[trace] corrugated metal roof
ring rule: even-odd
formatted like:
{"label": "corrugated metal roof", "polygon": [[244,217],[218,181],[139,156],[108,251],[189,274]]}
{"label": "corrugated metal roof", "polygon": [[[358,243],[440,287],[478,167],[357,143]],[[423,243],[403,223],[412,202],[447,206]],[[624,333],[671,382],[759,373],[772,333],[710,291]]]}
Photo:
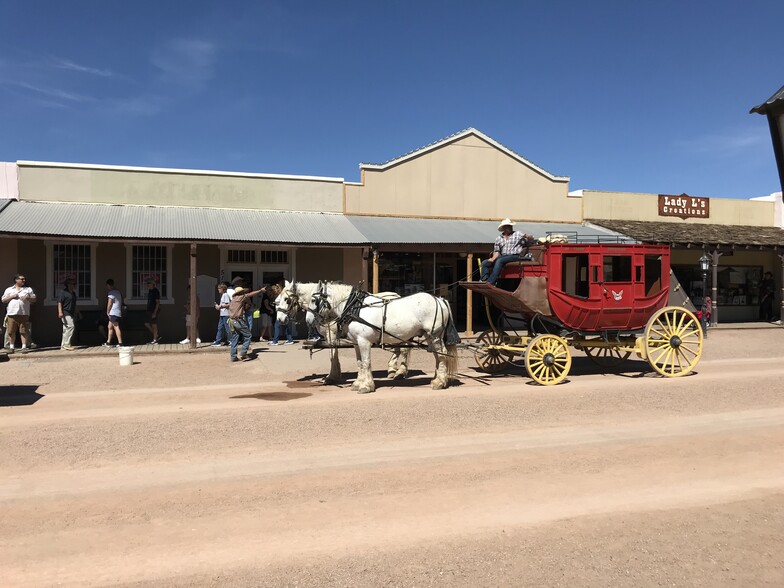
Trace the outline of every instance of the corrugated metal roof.
{"label": "corrugated metal roof", "polygon": [[336,213],[322,213],[178,207],[166,207],[13,201],[0,213],[0,233],[30,236],[50,236],[119,239],[258,242],[275,243],[363,245],[367,240],[344,215]]}
{"label": "corrugated metal roof", "polygon": [[[459,220],[364,216],[347,216],[350,221],[371,243],[378,244],[488,244],[493,242],[498,235],[498,221]],[[539,223],[520,221],[515,224],[515,229],[537,237],[543,237],[549,234],[565,234],[572,240],[582,240],[591,241],[613,239],[618,235],[611,230],[599,227],[592,227],[577,223]]]}
{"label": "corrugated metal roof", "polygon": [[[361,216],[348,216],[337,213],[182,207],[169,207],[16,201],[9,201],[0,211],[0,234],[46,237],[231,242],[249,242],[315,245],[425,244],[458,244],[481,245],[492,243],[498,234],[498,221]],[[618,234],[609,229],[573,223],[532,223],[516,222],[515,229],[539,237],[554,233],[565,234],[572,240],[592,241],[613,239]]]}

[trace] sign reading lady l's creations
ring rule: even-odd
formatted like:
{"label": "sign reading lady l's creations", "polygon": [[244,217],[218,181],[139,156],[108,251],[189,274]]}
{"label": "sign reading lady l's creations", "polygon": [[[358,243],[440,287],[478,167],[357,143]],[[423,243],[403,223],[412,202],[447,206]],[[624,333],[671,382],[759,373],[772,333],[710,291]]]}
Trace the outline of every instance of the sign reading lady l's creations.
{"label": "sign reading lady l's creations", "polygon": [[683,219],[690,218],[709,218],[709,198],[703,197],[696,197],[690,196],[684,193],[679,196],[671,195],[659,195],[658,200],[658,210],[659,216],[675,216]]}

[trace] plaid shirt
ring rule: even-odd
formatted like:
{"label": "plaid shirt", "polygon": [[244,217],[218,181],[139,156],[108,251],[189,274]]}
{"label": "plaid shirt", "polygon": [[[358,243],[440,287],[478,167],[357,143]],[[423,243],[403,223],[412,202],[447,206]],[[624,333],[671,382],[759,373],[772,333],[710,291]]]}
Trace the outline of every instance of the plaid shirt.
{"label": "plaid shirt", "polygon": [[524,248],[530,244],[528,237],[519,231],[515,231],[507,238],[502,234],[497,237],[494,243],[494,247],[493,251],[497,252],[501,255],[511,255],[520,254]]}

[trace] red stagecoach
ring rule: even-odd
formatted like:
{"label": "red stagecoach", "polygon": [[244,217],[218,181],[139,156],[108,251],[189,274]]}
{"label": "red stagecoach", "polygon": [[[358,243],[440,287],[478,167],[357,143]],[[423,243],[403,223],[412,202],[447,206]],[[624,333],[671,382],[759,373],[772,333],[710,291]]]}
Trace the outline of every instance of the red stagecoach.
{"label": "red stagecoach", "polygon": [[[473,347],[477,364],[487,372],[501,371],[518,355],[523,355],[528,375],[541,385],[559,384],[567,377],[571,364],[570,347],[583,350],[592,361],[603,367],[614,367],[634,353],[648,362],[662,376],[675,377],[690,373],[702,355],[703,335],[697,316],[681,306],[667,306],[670,293],[670,250],[668,246],[618,243],[586,243],[552,242],[532,246],[523,260],[507,264],[503,269],[500,284],[518,284],[513,292],[484,282],[462,281],[462,286],[485,297],[491,329],[482,333]],[[527,335],[511,334],[497,326],[490,313],[490,303],[500,310],[502,318],[518,316],[527,322]]]}

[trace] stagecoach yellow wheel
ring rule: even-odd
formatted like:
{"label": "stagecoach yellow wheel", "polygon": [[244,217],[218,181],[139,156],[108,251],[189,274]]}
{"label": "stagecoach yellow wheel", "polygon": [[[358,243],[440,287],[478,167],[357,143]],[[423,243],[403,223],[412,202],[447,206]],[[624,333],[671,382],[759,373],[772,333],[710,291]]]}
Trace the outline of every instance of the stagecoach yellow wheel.
{"label": "stagecoach yellow wheel", "polygon": [[487,373],[497,373],[506,369],[514,357],[513,353],[499,349],[492,348],[492,346],[503,345],[502,335],[492,330],[488,330],[481,333],[477,338],[476,343],[480,346],[475,352],[475,359],[481,370]]}
{"label": "stagecoach yellow wheel", "polygon": [[525,366],[530,377],[540,385],[553,385],[561,383],[568,375],[572,361],[568,344],[563,338],[550,334],[538,335],[530,341],[525,352]]}
{"label": "stagecoach yellow wheel", "polygon": [[613,347],[584,347],[583,349],[591,361],[595,364],[601,367],[608,368],[616,367],[625,361],[631,355],[631,351],[621,351],[617,348]]}
{"label": "stagecoach yellow wheel", "polygon": [[694,314],[681,307],[666,307],[656,312],[648,321],[644,334],[644,343],[646,356],[649,363],[656,372],[667,377],[677,377],[690,373],[700,359],[703,346],[703,333],[698,320]]}

